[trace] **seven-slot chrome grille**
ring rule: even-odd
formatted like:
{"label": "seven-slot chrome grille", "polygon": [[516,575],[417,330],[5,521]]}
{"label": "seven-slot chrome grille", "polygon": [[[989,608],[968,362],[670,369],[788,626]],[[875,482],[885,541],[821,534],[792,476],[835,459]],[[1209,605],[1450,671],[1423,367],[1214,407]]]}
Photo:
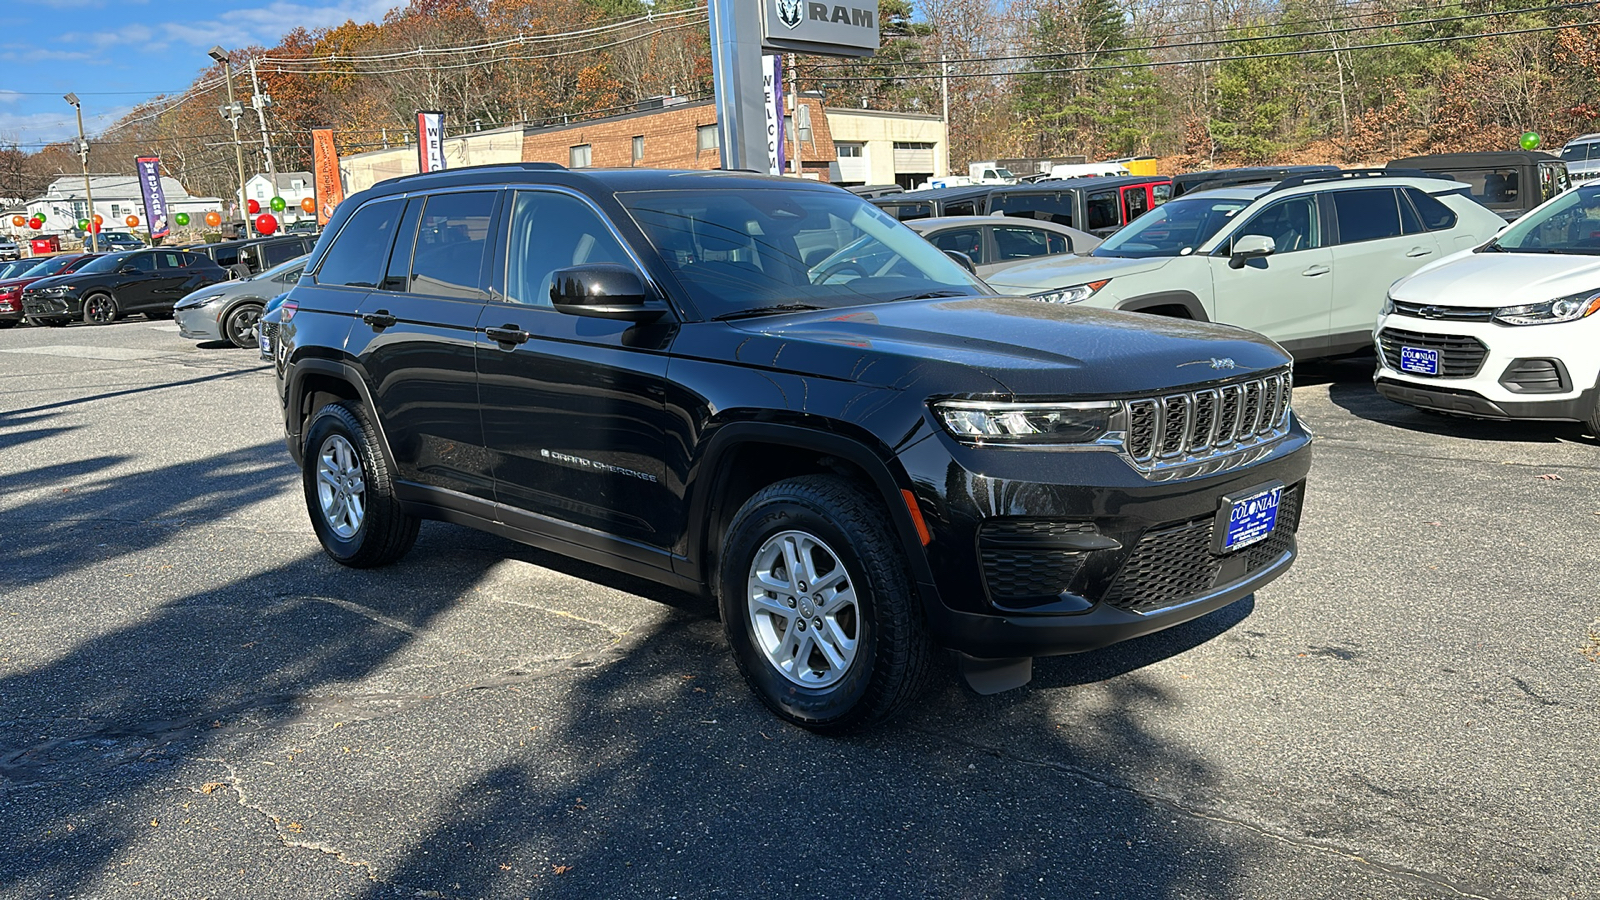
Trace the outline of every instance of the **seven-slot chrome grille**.
{"label": "seven-slot chrome grille", "polygon": [[1123,446],[1136,465],[1146,471],[1204,462],[1273,441],[1287,432],[1292,395],[1292,376],[1288,369],[1257,378],[1221,385],[1126,401],[1127,429]]}

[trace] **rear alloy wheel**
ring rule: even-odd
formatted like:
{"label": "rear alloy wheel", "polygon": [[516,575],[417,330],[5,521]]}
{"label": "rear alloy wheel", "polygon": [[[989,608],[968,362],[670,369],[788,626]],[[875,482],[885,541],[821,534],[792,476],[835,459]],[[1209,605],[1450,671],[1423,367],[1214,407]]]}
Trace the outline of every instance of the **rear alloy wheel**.
{"label": "rear alloy wheel", "polygon": [[82,317],[85,324],[102,325],[110,324],[117,319],[119,312],[116,302],[109,294],[101,293],[94,293],[84,299]]}
{"label": "rear alloy wheel", "polygon": [[227,315],[223,323],[225,337],[237,347],[244,349],[259,348],[259,321],[262,315],[263,307],[253,304],[245,304],[236,308]]}
{"label": "rear alloy wheel", "polygon": [[736,514],[721,552],[718,595],[725,629],[741,672],[762,701],[781,718],[814,731],[836,733],[861,729],[892,717],[922,691],[933,657],[921,610],[897,537],[884,525],[889,519],[881,504],[842,477],[815,474],[779,482],[757,492]]}
{"label": "rear alloy wheel", "polygon": [[324,406],[313,415],[307,427],[303,468],[304,494],[313,527],[326,553],[341,564],[356,568],[378,567],[392,563],[404,556],[416,541],[420,520],[407,514],[394,495],[392,481],[370,423],[361,408],[341,402]]}

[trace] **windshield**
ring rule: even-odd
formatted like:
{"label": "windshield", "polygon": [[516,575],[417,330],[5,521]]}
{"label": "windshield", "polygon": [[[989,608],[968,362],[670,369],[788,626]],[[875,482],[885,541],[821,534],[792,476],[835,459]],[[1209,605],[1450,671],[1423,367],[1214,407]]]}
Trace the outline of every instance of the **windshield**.
{"label": "windshield", "polygon": [[619,197],[705,318],[727,317],[777,307],[831,308],[935,296],[966,296],[993,293],[983,283],[927,241],[874,206],[846,192],[774,187],[758,191],[712,190],[623,193]]}
{"label": "windshield", "polygon": [[42,264],[36,259],[26,259],[0,264],[0,280],[23,277],[25,273]]}
{"label": "windshield", "polygon": [[1499,250],[1515,252],[1600,255],[1600,186],[1584,186],[1561,195],[1557,199],[1529,214],[1514,224],[1487,247]]}
{"label": "windshield", "polygon": [[79,257],[55,257],[39,263],[23,272],[17,273],[18,277],[25,274],[29,277],[45,277],[59,273]]}
{"label": "windshield", "polygon": [[119,269],[123,261],[130,257],[132,253],[119,253],[102,256],[93,260],[77,271],[82,274],[93,274],[114,272]]}
{"label": "windshield", "polygon": [[1185,255],[1193,251],[1212,237],[1231,220],[1233,216],[1250,204],[1250,200],[1209,198],[1202,195],[1171,200],[1151,210],[1105,240],[1091,255],[1099,257],[1141,258]]}
{"label": "windshield", "polygon": [[1014,174],[1009,169],[1002,167],[994,169],[997,175],[1002,178],[1015,178]]}

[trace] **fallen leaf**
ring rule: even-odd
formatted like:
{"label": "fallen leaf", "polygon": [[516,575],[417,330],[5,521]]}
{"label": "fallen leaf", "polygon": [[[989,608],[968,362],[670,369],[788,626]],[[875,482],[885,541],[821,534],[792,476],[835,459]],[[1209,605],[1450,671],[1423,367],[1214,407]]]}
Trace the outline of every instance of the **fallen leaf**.
{"label": "fallen leaf", "polygon": [[219,782],[206,782],[201,789],[202,793],[208,795],[219,789],[225,788],[227,784]]}
{"label": "fallen leaf", "polygon": [[1545,474],[1541,474],[1537,476],[1538,479],[1548,481],[1561,481],[1562,477],[1558,474],[1552,473],[1547,473]]}
{"label": "fallen leaf", "polygon": [[562,865],[553,865],[554,874],[561,875],[566,873],[572,869],[572,866]]}
{"label": "fallen leaf", "polygon": [[149,824],[152,828],[159,826],[158,820],[152,819]]}

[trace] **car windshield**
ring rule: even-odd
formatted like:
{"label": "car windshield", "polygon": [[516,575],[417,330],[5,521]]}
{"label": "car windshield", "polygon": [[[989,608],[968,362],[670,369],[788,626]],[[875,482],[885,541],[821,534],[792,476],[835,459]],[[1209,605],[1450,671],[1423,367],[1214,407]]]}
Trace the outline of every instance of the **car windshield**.
{"label": "car windshield", "polygon": [[772,187],[761,190],[666,191],[623,193],[619,197],[706,319],[796,308],[829,308],[939,296],[965,296],[994,293],[956,262],[883,211],[846,192]]}
{"label": "car windshield", "polygon": [[1250,204],[1250,200],[1210,198],[1202,195],[1171,200],[1148,212],[1108,238],[1091,253],[1097,257],[1141,258],[1185,255],[1192,252],[1212,237],[1240,211]]}
{"label": "car windshield", "polygon": [[19,277],[25,274],[28,277],[45,277],[59,273],[79,257],[65,256],[67,257],[54,257],[38,263],[24,272],[15,273]]}
{"label": "car windshield", "polygon": [[1582,187],[1564,193],[1557,199],[1519,220],[1485,248],[1511,252],[1600,255],[1600,185]]}
{"label": "car windshield", "polygon": [[132,253],[119,253],[103,256],[93,260],[77,271],[82,274],[94,274],[114,272],[120,268],[122,263],[130,257]]}

